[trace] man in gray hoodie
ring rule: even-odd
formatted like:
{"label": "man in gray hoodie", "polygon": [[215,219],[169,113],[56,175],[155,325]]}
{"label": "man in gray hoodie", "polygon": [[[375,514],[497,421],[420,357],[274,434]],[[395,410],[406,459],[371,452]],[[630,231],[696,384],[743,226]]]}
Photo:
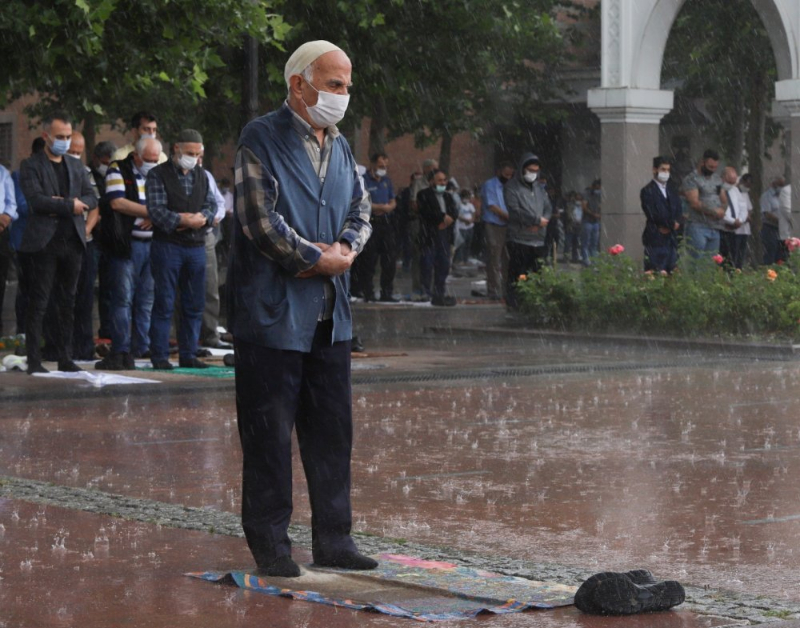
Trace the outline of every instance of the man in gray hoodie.
{"label": "man in gray hoodie", "polygon": [[552,207],[548,196],[543,188],[537,184],[540,168],[539,158],[535,155],[527,152],[523,157],[515,175],[504,187],[504,198],[509,215],[506,245],[509,260],[507,284],[507,305],[509,310],[516,310],[518,306],[515,285],[520,276],[529,272],[537,273],[545,256],[545,236],[547,224],[552,213]]}

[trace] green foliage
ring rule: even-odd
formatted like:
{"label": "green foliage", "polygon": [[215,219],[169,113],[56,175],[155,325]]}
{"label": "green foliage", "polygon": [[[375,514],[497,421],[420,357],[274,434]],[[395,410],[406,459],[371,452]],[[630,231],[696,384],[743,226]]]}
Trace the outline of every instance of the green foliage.
{"label": "green foliage", "polygon": [[669,276],[644,272],[626,255],[601,254],[594,265],[577,273],[560,272],[546,266],[539,274],[525,276],[517,284],[521,310],[533,324],[547,328],[594,332],[645,333],[664,336],[715,336],[800,338],[800,251],[784,265],[741,272],[726,270],[710,259],[699,259],[691,272],[678,271]]}
{"label": "green foliage", "polygon": [[[213,92],[234,100],[239,92],[240,77],[229,70],[236,57],[229,50],[239,48],[245,35],[255,36],[262,43],[278,46],[289,29],[281,17],[270,11],[271,3],[266,0],[138,0],[131,2],[116,0],[55,0],[45,3],[22,0],[4,0],[3,5],[3,35],[0,42],[0,106],[21,95],[37,92],[41,100],[28,112],[33,116],[56,107],[63,108],[79,120],[89,118],[96,124],[129,117],[136,110],[149,108],[164,116],[164,137],[170,131],[189,124],[199,106],[208,101]],[[203,130],[211,134],[226,127],[227,118],[219,113],[225,106],[216,101],[218,124]],[[238,103],[228,100],[227,108]]]}
{"label": "green foliage", "polygon": [[444,134],[453,135],[464,130],[480,136],[497,120],[501,107],[535,111],[534,104],[553,96],[562,86],[554,69],[566,59],[567,31],[554,20],[556,11],[569,12],[572,3],[553,0],[508,0],[500,4],[494,0],[408,0],[343,2],[335,0],[316,0],[312,6],[303,2],[287,2],[282,8],[286,21],[296,25],[289,38],[293,47],[309,39],[329,39],[347,51],[354,63],[353,118],[381,116],[390,138],[413,132],[419,147],[436,142]]}

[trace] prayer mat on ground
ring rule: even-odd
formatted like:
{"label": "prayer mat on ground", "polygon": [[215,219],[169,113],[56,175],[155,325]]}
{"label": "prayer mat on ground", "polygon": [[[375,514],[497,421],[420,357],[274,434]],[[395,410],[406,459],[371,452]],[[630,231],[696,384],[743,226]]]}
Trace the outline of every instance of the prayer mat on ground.
{"label": "prayer mat on ground", "polygon": [[155,373],[153,372],[180,375],[189,375],[213,378],[232,379],[235,375],[235,371],[233,367],[211,365],[207,368],[201,369],[176,367],[171,370],[163,370],[155,371],[149,367],[137,367],[136,371]]}
{"label": "prayer mat on ground", "polygon": [[243,589],[357,610],[365,610],[423,621],[439,621],[471,618],[483,613],[503,614],[535,609],[549,609],[572,604],[576,588],[551,582],[539,582],[438,561],[428,561],[404,555],[383,554],[378,557],[379,567],[372,571],[352,571],[312,567],[303,568],[301,577],[289,579],[257,576],[247,571],[190,573],[185,575],[223,584],[234,584]]}

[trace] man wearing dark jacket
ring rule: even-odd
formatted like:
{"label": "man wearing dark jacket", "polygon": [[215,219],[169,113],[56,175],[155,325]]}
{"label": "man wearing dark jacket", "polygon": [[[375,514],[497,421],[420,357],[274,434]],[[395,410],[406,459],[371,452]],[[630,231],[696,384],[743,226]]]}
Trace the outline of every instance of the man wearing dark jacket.
{"label": "man wearing dark jacket", "polygon": [[538,156],[528,153],[523,156],[516,174],[504,187],[504,198],[508,213],[508,224],[506,240],[506,247],[509,261],[507,281],[507,305],[510,311],[518,308],[515,284],[520,276],[529,272],[538,272],[546,254],[545,245],[546,228],[552,213],[552,207],[548,194],[537,181],[539,175],[540,165]]}
{"label": "man wearing dark jacket", "polygon": [[[454,241],[454,224],[458,217],[458,209],[451,194],[446,193],[447,174],[438,168],[429,174],[429,187],[419,192],[417,199],[420,220],[421,280],[423,287],[430,295],[432,306],[454,306],[456,302],[454,297],[445,295],[445,286],[450,267],[450,251]],[[433,286],[430,282],[433,274]]]}
{"label": "man wearing dark jacket", "polygon": [[169,370],[173,368],[169,360],[169,334],[178,287],[181,295],[181,320],[178,331],[179,365],[185,368],[205,368],[209,366],[196,357],[202,317],[205,305],[205,230],[215,221],[216,201],[204,172],[198,161],[203,152],[202,136],[197,130],[185,129],[178,136],[172,159],[152,169],[147,176],[145,187],[148,216],[153,226],[153,240],[150,251],[152,272],[154,281],[154,301],[151,318],[150,335],[151,361],[155,369]]}
{"label": "man wearing dark jacket", "polygon": [[646,271],[671,272],[675,269],[678,260],[677,243],[677,232],[679,228],[682,211],[681,202],[676,188],[669,184],[671,169],[671,163],[668,158],[660,156],[653,159],[653,180],[642,189],[640,195],[642,209],[646,217],[646,223],[642,238],[645,253],[644,266]]}
{"label": "man wearing dark jacket", "polygon": [[46,143],[45,150],[24,161],[20,171],[21,187],[29,206],[30,216],[19,248],[29,291],[29,300],[26,316],[26,343],[29,374],[47,372],[41,362],[42,322],[52,293],[60,326],[55,338],[58,366],[61,371],[80,371],[71,358],[71,342],[73,331],[75,297],[82,258],[86,243],[86,213],[97,206],[97,199],[83,164],[78,160],[65,156],[69,150],[72,134],[71,123],[66,115],[59,113],[43,119],[43,137]]}

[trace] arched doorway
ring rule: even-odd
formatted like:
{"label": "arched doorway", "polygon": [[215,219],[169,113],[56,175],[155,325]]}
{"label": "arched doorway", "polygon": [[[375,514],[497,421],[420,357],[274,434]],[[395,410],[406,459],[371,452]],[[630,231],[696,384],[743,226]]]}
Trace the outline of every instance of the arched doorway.
{"label": "arched doorway", "polygon": [[[650,159],[659,153],[659,123],[674,106],[674,92],[661,89],[661,67],[670,30],[686,0],[601,0],[602,38],[601,87],[588,92],[588,106],[601,120],[601,175],[603,182],[604,231],[610,239],[621,243],[636,256],[642,256],[640,238],[644,221],[639,202],[639,190],[652,177]],[[779,78],[775,87],[776,110],[792,139],[788,156],[792,180],[800,178],[800,4],[795,0],[750,0],[768,30],[777,63]],[[800,185],[793,185],[793,207],[800,207]]]}

